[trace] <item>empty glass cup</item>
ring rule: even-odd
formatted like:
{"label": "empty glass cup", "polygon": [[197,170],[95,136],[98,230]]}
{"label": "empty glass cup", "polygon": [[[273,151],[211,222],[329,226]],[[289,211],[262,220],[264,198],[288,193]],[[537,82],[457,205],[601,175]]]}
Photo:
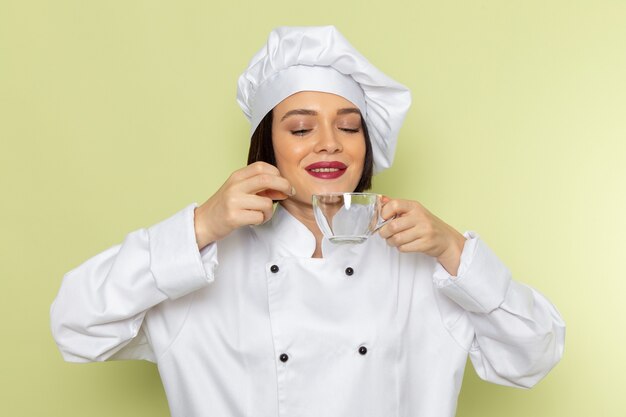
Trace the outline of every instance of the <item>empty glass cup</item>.
{"label": "empty glass cup", "polygon": [[382,205],[381,196],[373,193],[329,193],[327,194],[315,194],[312,198],[313,209],[316,221],[323,234],[331,243],[362,243],[372,234],[390,220],[384,221],[380,214]]}

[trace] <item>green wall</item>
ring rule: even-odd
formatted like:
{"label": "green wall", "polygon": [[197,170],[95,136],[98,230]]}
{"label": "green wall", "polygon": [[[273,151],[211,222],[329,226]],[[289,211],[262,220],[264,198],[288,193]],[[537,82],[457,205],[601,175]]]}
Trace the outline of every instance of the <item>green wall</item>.
{"label": "green wall", "polygon": [[77,365],[63,362],[50,335],[48,311],[64,273],[97,253],[123,240],[128,232],[159,222],[193,201],[203,203],[231,172],[245,163],[248,126],[235,101],[236,79],[274,26],[285,25],[334,24],[374,64],[411,88],[415,101],[400,136],[395,166],[375,179],[375,190],[396,197],[416,199],[459,230],[476,230],[507,264],[517,279],[538,288],[556,304],[568,324],[565,357],[546,379],[530,391],[500,387],[480,381],[469,365],[457,412],[460,417],[623,416],[624,332],[626,177],[626,1],[569,1],[353,1],[319,0],[310,2],[124,1],[56,1],[0,0],[0,335],[0,416],[168,416],[167,404],[154,365],[138,362]]}

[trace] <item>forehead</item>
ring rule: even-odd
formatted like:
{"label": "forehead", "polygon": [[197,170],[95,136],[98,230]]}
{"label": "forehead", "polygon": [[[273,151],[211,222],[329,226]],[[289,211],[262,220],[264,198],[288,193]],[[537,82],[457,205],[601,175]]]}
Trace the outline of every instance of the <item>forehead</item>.
{"label": "forehead", "polygon": [[280,115],[294,109],[301,109],[314,110],[318,112],[327,112],[336,113],[337,109],[356,108],[358,107],[342,96],[330,93],[313,91],[301,91],[286,98],[274,107],[275,114]]}

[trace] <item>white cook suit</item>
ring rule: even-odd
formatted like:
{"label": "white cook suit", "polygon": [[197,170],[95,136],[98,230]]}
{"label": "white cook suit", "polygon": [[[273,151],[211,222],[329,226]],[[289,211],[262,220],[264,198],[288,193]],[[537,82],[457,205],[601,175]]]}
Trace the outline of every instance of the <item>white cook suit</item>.
{"label": "white cook suit", "polygon": [[475,233],[467,232],[458,275],[452,278],[435,259],[420,253],[400,253],[376,234],[360,245],[335,245],[323,240],[323,258],[311,258],[316,242],[309,230],[279,205],[272,219],[262,226],[240,228],[199,252],[194,233],[194,203],[157,225],[129,233],[121,245],[111,247],[67,273],[51,309],[52,332],[65,360],[75,362],[101,361],[111,359],[144,359],[157,363],[173,417],[453,417],[468,354],[480,378],[503,385],[529,387],[541,379],[562,357],[565,325],[555,308],[538,292],[511,279],[509,271]]}

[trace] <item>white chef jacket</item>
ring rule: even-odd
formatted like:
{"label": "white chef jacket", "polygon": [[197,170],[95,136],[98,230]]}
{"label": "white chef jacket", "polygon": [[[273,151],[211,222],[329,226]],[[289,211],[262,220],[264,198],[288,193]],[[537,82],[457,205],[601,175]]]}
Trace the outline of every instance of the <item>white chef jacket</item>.
{"label": "white chef jacket", "polygon": [[360,245],[335,245],[323,240],[323,258],[312,258],[316,241],[308,229],[279,205],[272,219],[262,226],[240,228],[199,252],[194,233],[194,203],[157,225],[128,234],[123,243],[107,249],[66,274],[51,311],[52,332],[65,360],[75,362],[133,358],[156,361],[173,417],[240,417],[453,417],[468,354],[480,378],[503,385],[529,387],[541,379],[562,357],[565,325],[553,305],[537,291],[511,280],[509,271],[475,233],[467,232],[458,275],[452,278],[435,259],[420,253],[400,253],[376,234]]}

